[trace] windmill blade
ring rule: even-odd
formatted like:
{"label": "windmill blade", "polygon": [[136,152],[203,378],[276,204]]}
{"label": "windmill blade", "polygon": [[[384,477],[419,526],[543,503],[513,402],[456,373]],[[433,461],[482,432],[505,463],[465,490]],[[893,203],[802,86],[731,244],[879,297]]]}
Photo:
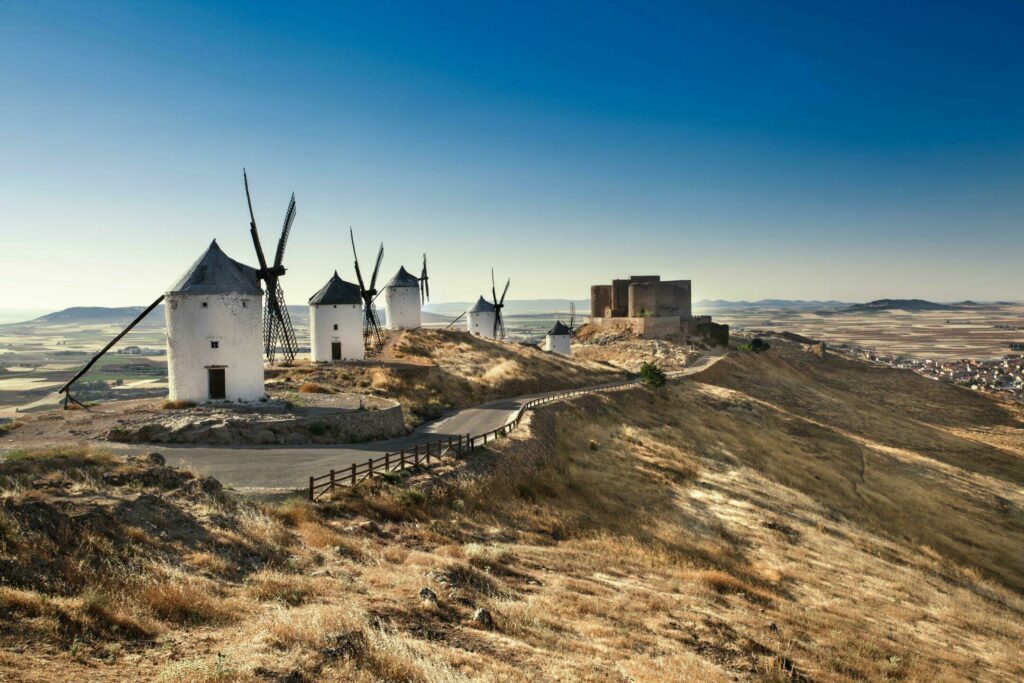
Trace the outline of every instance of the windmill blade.
{"label": "windmill blade", "polygon": [[381,242],[379,249],[377,258],[373,273],[371,279],[370,288],[371,290],[375,289],[375,285],[379,270],[382,261],[383,253],[383,245]]}
{"label": "windmill blade", "polygon": [[266,261],[259,238],[251,200],[251,197],[246,172],[243,168],[243,178],[250,217],[250,233],[253,241],[261,271],[261,276],[265,279],[267,275],[267,266]]}
{"label": "windmill blade", "polygon": [[355,270],[360,291],[361,294],[365,292],[365,288],[364,283],[359,266],[358,257],[354,241],[354,234],[350,226],[350,235],[355,265]]}
{"label": "windmill blade", "polygon": [[420,281],[421,297],[421,306],[425,301],[429,301],[429,281],[427,267],[426,255],[424,252],[423,257],[423,264]]}
{"label": "windmill blade", "polygon": [[278,243],[274,265],[275,269],[279,268],[282,264],[283,256],[292,225],[296,214],[296,202],[294,192],[290,200],[283,224],[281,236]]}
{"label": "windmill blade", "polygon": [[452,326],[466,315],[466,311],[463,311],[460,315],[448,324],[445,329],[448,329],[452,327]]}
{"label": "windmill blade", "polygon": [[570,302],[570,315],[571,313],[569,328],[571,333],[574,328],[574,320],[576,311],[575,302]]}
{"label": "windmill blade", "polygon": [[492,299],[495,305],[497,305],[498,301],[496,293],[495,281],[494,276],[494,272],[493,267],[491,272],[492,278]]}
{"label": "windmill blade", "polygon": [[503,305],[504,300],[510,285],[510,277],[507,281],[505,288],[504,288],[502,296],[499,302],[498,301],[499,305]]}

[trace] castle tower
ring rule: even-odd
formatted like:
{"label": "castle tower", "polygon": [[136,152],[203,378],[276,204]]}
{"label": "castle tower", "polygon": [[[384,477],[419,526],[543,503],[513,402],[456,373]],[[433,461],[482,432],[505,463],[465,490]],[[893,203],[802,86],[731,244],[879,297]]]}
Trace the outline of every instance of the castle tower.
{"label": "castle tower", "polygon": [[238,401],[254,401],[265,397],[262,328],[262,292],[257,270],[228,258],[214,240],[206,251],[165,294],[169,399],[199,403],[221,400]]}
{"label": "castle tower", "polygon": [[336,271],[321,289],[309,299],[310,319],[311,361],[316,362],[335,362],[343,360],[360,360],[364,358],[364,352],[362,302],[358,285],[342,280]]}
{"label": "castle tower", "polygon": [[385,307],[387,328],[393,330],[416,329],[421,327],[421,304],[420,281],[417,277],[409,273],[403,266],[384,288]]}

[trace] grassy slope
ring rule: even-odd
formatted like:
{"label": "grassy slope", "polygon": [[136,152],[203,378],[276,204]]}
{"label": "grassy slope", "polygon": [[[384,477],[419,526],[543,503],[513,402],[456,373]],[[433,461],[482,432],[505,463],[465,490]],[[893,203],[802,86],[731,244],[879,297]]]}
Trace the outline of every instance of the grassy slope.
{"label": "grassy slope", "polygon": [[532,393],[613,381],[623,377],[622,373],[604,364],[570,359],[546,353],[534,347],[477,338],[459,331],[421,329],[398,333],[381,358],[387,364],[377,367],[368,367],[356,364],[332,365],[301,365],[286,372],[279,378],[285,388],[298,388],[303,383],[316,384],[335,391],[371,392],[399,400],[403,405],[410,426],[438,417],[446,410],[470,406],[490,400]]}
{"label": "grassy slope", "polygon": [[[73,559],[99,553],[77,584],[61,587],[30,578],[17,589],[4,589],[1,670],[15,676],[30,668],[39,679],[161,677],[167,680],[245,680],[296,673],[316,680],[614,680],[907,680],[1020,679],[1024,674],[1020,555],[1023,537],[1019,409],[911,375],[829,357],[824,361],[778,343],[769,354],[724,359],[695,382],[674,383],[659,393],[640,390],[590,397],[532,414],[529,429],[435,475],[359,488],[316,510],[296,501],[269,507],[171,487],[163,496],[208,532],[195,539],[164,538],[129,515],[117,519],[138,546],[129,553],[100,535],[67,553]],[[135,499],[145,486],[105,484],[96,471],[121,464],[45,460],[44,474],[15,473],[4,511],[32,500]],[[9,513],[4,524],[3,570],[49,546]],[[497,626],[491,631],[471,621],[476,607],[490,609]],[[66,488],[29,488],[38,479],[68,482]],[[437,593],[436,603],[417,596],[423,586]]]}

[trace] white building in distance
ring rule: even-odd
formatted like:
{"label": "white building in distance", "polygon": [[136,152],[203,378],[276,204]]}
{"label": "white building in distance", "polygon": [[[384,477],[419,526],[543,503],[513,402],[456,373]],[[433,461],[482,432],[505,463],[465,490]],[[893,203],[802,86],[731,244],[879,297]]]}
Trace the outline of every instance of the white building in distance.
{"label": "white building in distance", "polygon": [[310,315],[311,357],[313,362],[334,362],[344,360],[362,360],[365,353],[362,324],[363,320],[362,302],[358,285],[342,280],[336,272],[321,289],[309,299]]}
{"label": "white building in distance", "polygon": [[571,355],[571,330],[560,321],[556,321],[555,325],[549,330],[545,338],[543,349],[545,351],[565,355]]}
{"label": "white building in distance", "polygon": [[236,401],[254,401],[265,398],[262,327],[262,291],[257,270],[233,260],[222,251],[214,240],[205,252],[165,294],[169,396],[171,400],[199,403],[221,400]]}
{"label": "white building in distance", "polygon": [[420,280],[415,276],[409,273],[403,266],[384,288],[385,308],[387,328],[392,330],[417,329],[422,325]]}
{"label": "white building in distance", "polygon": [[490,339],[495,338],[495,326],[496,310],[494,304],[485,300],[482,295],[475,304],[467,310],[467,329],[472,335]]}

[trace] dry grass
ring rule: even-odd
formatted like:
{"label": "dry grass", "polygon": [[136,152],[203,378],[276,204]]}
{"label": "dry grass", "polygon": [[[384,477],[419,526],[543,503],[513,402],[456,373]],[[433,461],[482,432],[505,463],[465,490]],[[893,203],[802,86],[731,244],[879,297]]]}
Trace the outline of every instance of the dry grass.
{"label": "dry grass", "polygon": [[623,373],[604,364],[561,357],[556,358],[535,348],[512,343],[480,339],[455,331],[421,329],[399,333],[383,359],[386,365],[379,367],[340,364],[300,365],[283,372],[276,381],[282,390],[298,388],[310,384],[332,391],[371,393],[395,399],[402,403],[410,426],[440,416],[445,410],[472,405],[507,396],[606,382],[622,378]]}
{"label": "dry grass", "polygon": [[333,393],[330,389],[320,384],[312,382],[305,382],[299,386],[297,390],[299,393],[310,394],[324,394]]}
{"label": "dry grass", "polygon": [[195,407],[196,403],[185,400],[173,400],[167,399],[162,402],[161,408],[165,410],[181,410]]}
{"label": "dry grass", "polygon": [[[377,480],[341,492],[336,500],[315,507],[296,497],[263,504],[166,496],[210,535],[191,542],[162,538],[158,530],[135,536],[130,555],[104,536],[89,541],[87,551],[118,571],[79,570],[77,577],[102,591],[24,583],[0,588],[0,646],[27,646],[40,680],[124,678],[202,681],[286,679],[353,681],[700,681],[1019,680],[1024,677],[1021,574],[1022,525],[1021,462],[1024,442],[1015,408],[964,392],[947,393],[908,374],[830,363],[775,344],[767,355],[726,359],[696,382],[589,397],[530,413],[523,429],[466,459],[405,482]],[[21,459],[14,502],[66,493],[34,490],[31,479],[61,476],[77,497],[88,492],[98,476],[74,474],[71,461]],[[39,532],[4,504],[4,561],[41,549]],[[139,658],[112,652],[134,622]],[[139,490],[106,488],[102,495],[133,500]],[[18,675],[21,664],[0,656],[0,674]],[[472,619],[480,607],[492,614],[493,629]],[[76,545],[69,554],[77,564],[88,555]]]}

